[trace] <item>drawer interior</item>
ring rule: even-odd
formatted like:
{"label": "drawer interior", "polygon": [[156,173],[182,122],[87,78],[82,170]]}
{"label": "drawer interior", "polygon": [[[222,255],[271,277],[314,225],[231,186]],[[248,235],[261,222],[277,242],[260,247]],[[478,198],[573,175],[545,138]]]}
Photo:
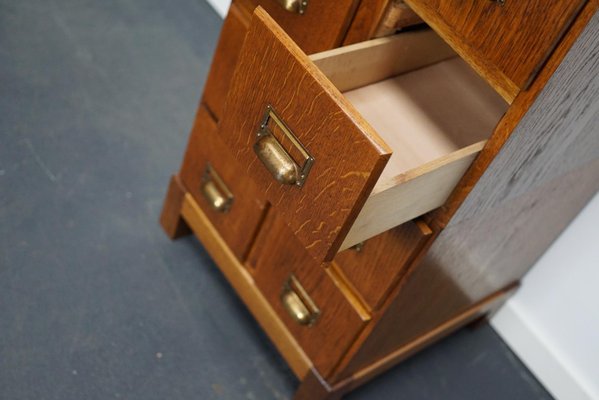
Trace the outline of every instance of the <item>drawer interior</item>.
{"label": "drawer interior", "polygon": [[442,205],[474,158],[482,148],[509,105],[429,28],[357,44],[313,55],[311,59],[373,128],[394,152],[340,249],[344,249],[429,211]]}

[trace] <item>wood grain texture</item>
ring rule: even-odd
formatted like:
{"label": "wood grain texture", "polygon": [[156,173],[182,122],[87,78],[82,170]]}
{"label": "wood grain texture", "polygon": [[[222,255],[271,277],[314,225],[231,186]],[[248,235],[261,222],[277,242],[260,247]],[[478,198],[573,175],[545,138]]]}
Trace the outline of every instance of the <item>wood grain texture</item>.
{"label": "wood grain texture", "polygon": [[[228,245],[231,250],[239,259],[243,261],[256,234],[263,217],[266,204],[261,194],[251,180],[243,174],[241,167],[219,136],[216,123],[211,117],[205,107],[200,107],[197,114],[180,172],[180,177],[184,185]],[[208,164],[217,173],[234,196],[233,203],[229,210],[225,213],[214,210],[202,191],[202,179]]]}
{"label": "wood grain texture", "polygon": [[387,311],[363,345],[360,351],[375,359],[431,330],[437,323],[460,313],[487,295],[512,282],[520,279],[599,188],[599,136],[596,131],[599,123],[599,16],[595,15],[566,58],[546,85],[536,102],[525,116],[457,213],[433,244],[421,263],[410,270],[400,284],[400,290]]}
{"label": "wood grain texture", "polygon": [[403,274],[414,256],[419,252],[428,236],[433,233],[423,221],[410,221],[404,224],[372,238],[365,242],[359,251],[350,248],[340,253],[335,257],[334,262],[371,309],[377,309],[386,298],[392,288]]}
{"label": "wood grain texture", "polygon": [[343,45],[350,45],[372,39],[385,14],[389,0],[361,0],[345,36],[343,40]]}
{"label": "wood grain texture", "polygon": [[305,53],[310,54],[336,47],[340,45],[354,14],[359,0],[309,0],[307,9],[303,15],[286,11],[277,0],[237,0],[238,3],[251,12],[258,6],[262,7],[283,29]]}
{"label": "wood grain texture", "polygon": [[[253,270],[256,283],[279,317],[293,335],[320,374],[325,377],[330,373],[367,321],[352,305],[337,287],[324,266],[314,261],[289,229],[284,220],[271,208],[247,262],[249,267]],[[293,273],[321,312],[317,321],[311,326],[300,325],[292,319],[283,306],[280,297],[284,284]]]}
{"label": "wood grain texture", "polygon": [[[238,62],[227,99],[225,117],[221,121],[220,131],[222,137],[243,167],[275,209],[282,214],[294,233],[315,259],[322,260],[332,259],[389,158],[390,150],[351,105],[264,11],[257,8]],[[278,184],[253,152],[253,145],[268,103],[272,106],[316,160],[303,187]]]}
{"label": "wood grain texture", "polygon": [[311,55],[310,59],[327,77],[339,91],[344,92],[377,82],[388,78],[424,67],[455,56],[455,52],[433,31],[428,29],[414,32],[407,32],[384,38],[375,39],[326,51]]}
{"label": "wood grain texture", "polygon": [[224,105],[230,82],[232,78],[238,55],[242,45],[248,27],[250,15],[234,3],[231,6],[223,24],[216,49],[213,57],[210,70],[205,82],[202,100],[213,114],[218,121],[220,119],[224,110]]}
{"label": "wood grain texture", "polygon": [[186,191],[178,176],[173,175],[170,180],[159,221],[163,229],[169,238],[174,239],[191,233],[190,229],[180,215],[183,202]]}
{"label": "wood grain texture", "polygon": [[430,223],[434,225],[445,226],[457,211],[506,142],[520,121],[529,110],[572,46],[582,31],[596,13],[599,6],[599,0],[590,0],[586,4],[568,32],[552,54],[538,76],[527,90],[520,93],[497,126],[491,137],[484,148],[463,177],[445,204],[429,216]]}
{"label": "wood grain texture", "polygon": [[[387,354],[380,359],[374,360],[364,354],[358,354],[346,368],[340,372],[334,381],[333,391],[340,392],[347,392],[356,388],[408,358],[424,348],[447,336],[462,327],[497,310],[518,287],[518,284],[514,283],[501,290],[486,297],[463,312],[448,320],[441,322],[434,328],[418,337],[414,340]],[[361,356],[366,356],[366,360],[360,360]]]}
{"label": "wood grain texture", "polygon": [[255,285],[251,276],[236,258],[211,222],[204,214],[191,195],[186,193],[181,212],[186,221],[211,257],[225,276],[237,294],[243,301],[290,367],[296,376],[301,380],[308,372],[312,368],[312,364],[302,349],[285,326],[280,320],[271,306]]}
{"label": "wood grain texture", "polygon": [[388,187],[375,192],[370,195],[340,247],[343,250],[422,215],[442,205],[483,146],[485,142],[480,142],[433,161],[397,177],[388,183]]}
{"label": "wood grain texture", "polygon": [[484,77],[511,103],[521,89],[526,89],[583,5],[585,0],[565,1],[507,1],[502,5],[495,1],[461,0],[406,0],[407,4],[414,10],[432,27],[466,60]]}

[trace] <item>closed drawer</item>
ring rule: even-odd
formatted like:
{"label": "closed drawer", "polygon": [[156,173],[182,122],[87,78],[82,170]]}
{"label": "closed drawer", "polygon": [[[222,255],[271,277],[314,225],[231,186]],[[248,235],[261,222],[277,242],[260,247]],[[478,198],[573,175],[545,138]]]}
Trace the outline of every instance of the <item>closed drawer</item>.
{"label": "closed drawer", "polygon": [[274,20],[279,24],[305,53],[310,54],[339,46],[343,41],[345,34],[359,1],[355,0],[338,0],[334,1],[326,0],[237,0],[237,4],[251,12],[258,6],[263,7]]}
{"label": "closed drawer", "polygon": [[220,131],[223,139],[264,196],[284,219],[296,237],[315,259],[330,261],[337,252],[417,217],[443,204],[506,110],[507,104],[432,31],[411,32],[332,50],[308,58],[260,7],[255,13],[243,46],[229,92]]}
{"label": "closed drawer", "polygon": [[425,244],[427,239],[431,237],[432,231],[424,221],[410,221],[359,244],[336,255],[333,264],[339,271],[340,275],[345,277],[355,292],[371,310],[378,309],[403,275],[411,262]]}
{"label": "closed drawer", "polygon": [[457,51],[500,89],[505,98],[511,101],[520,90],[527,87],[545,61],[585,2],[584,0],[556,1],[521,0],[517,1],[505,0],[405,0],[405,2],[446,39]]}
{"label": "closed drawer", "polygon": [[320,373],[326,378],[355,339],[370,317],[360,306],[352,303],[352,295],[337,280],[332,270],[316,262],[304,249],[277,213],[270,210],[248,259],[247,264],[255,279],[255,283]]}
{"label": "closed drawer", "polygon": [[219,120],[223,112],[226,96],[236,63],[248,26],[250,14],[233,4],[231,6],[223,24],[209,73],[206,79],[202,101],[206,104],[214,116]]}
{"label": "closed drawer", "polygon": [[217,125],[204,107],[200,107],[192,130],[180,174],[181,180],[188,191],[196,200],[198,204],[237,257],[243,261],[256,232],[263,215],[265,203],[254,183],[243,174],[241,168],[217,134]]}

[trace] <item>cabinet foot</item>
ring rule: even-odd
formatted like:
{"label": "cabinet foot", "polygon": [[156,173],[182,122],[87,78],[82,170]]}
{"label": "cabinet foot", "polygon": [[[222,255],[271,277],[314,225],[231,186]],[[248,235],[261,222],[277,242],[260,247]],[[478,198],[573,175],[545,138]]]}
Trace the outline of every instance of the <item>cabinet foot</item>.
{"label": "cabinet foot", "polygon": [[343,392],[330,386],[319,374],[315,369],[310,369],[310,370],[299,386],[292,400],[337,400],[341,399]]}
{"label": "cabinet foot", "polygon": [[163,206],[160,218],[160,223],[168,237],[174,239],[190,234],[191,230],[181,216],[181,209],[186,191],[177,175],[173,175],[170,181],[166,197]]}

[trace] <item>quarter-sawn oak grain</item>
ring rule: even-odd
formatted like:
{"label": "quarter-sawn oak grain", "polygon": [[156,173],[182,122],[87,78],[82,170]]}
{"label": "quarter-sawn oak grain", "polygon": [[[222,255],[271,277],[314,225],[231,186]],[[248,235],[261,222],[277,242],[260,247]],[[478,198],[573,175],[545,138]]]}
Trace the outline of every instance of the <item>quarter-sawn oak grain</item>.
{"label": "quarter-sawn oak grain", "polygon": [[455,50],[485,77],[510,103],[521,89],[526,89],[583,5],[585,0],[573,0],[569,1],[555,0],[542,1],[534,0],[507,1],[502,5],[498,1],[480,0],[405,0],[408,5],[453,46]]}
{"label": "quarter-sawn oak grain", "polygon": [[[243,172],[253,179],[266,198],[285,219],[296,236],[315,259],[320,261],[332,259],[383,169],[390,155],[390,149],[361,117],[353,107],[263,10],[259,7],[255,13],[238,61],[225,106],[225,117],[221,120],[220,135],[243,166]],[[266,108],[269,103],[316,160],[303,187],[279,184],[253,152],[253,145]]]}
{"label": "quarter-sawn oak grain", "polygon": [[[211,117],[205,107],[200,107],[190,137],[180,174],[181,179],[189,193],[196,199],[197,203],[231,249],[240,260],[244,259],[255,236],[266,205],[261,194],[251,180],[243,174],[241,168],[221,139],[218,135],[216,122]],[[235,197],[228,212],[224,213],[214,210],[203,194],[201,189],[204,172],[209,163]]]}

